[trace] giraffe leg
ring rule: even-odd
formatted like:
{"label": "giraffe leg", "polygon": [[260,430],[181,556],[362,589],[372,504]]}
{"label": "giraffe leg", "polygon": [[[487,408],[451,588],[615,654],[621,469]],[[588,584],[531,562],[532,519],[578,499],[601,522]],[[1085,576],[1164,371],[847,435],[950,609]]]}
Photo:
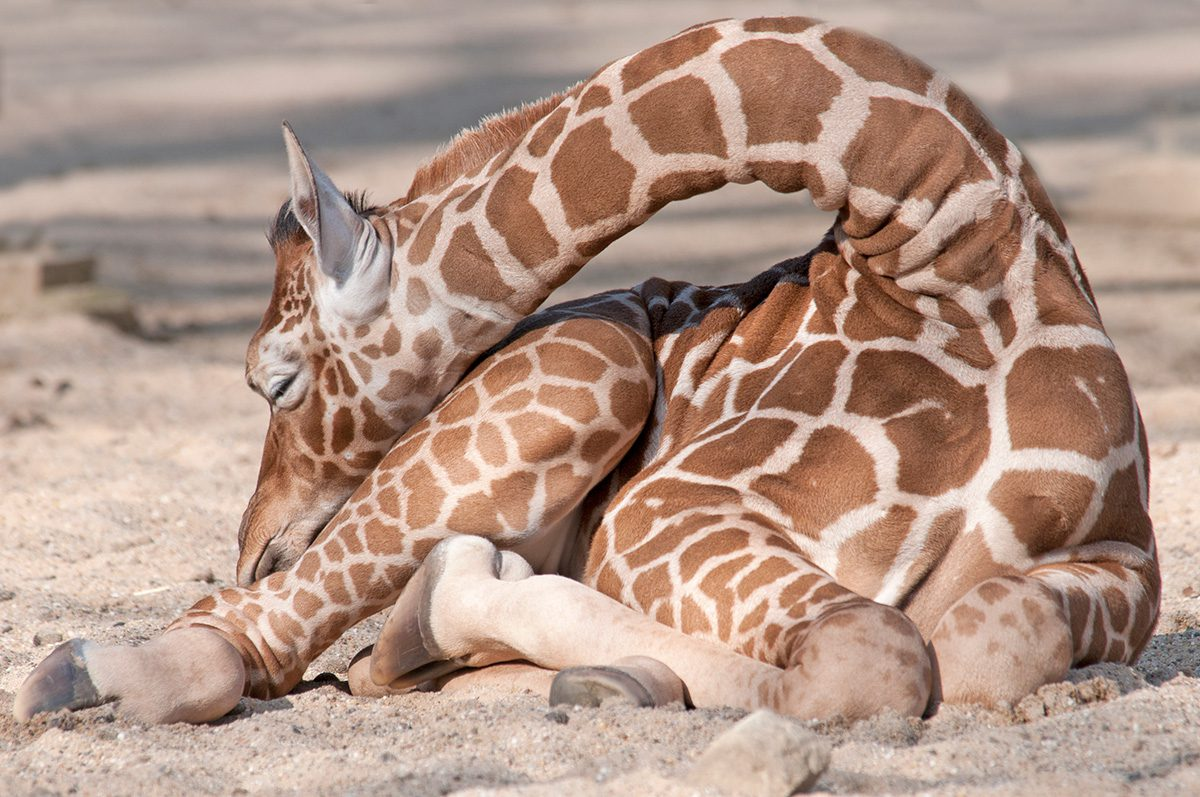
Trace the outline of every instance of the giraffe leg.
{"label": "giraffe leg", "polygon": [[117,700],[121,712],[138,721],[148,723],[205,722],[221,717],[238,704],[246,679],[241,657],[236,649],[216,633],[200,628],[188,628],[169,633],[142,646],[101,646],[77,638],[61,645],[30,674],[18,691],[13,712],[18,721],[26,721],[35,714],[63,709],[76,710]]}
{"label": "giraffe leg", "polygon": [[1152,634],[1158,598],[1158,579],[1150,558],[1129,546],[1109,544],[1090,547],[1092,552],[1116,553],[1110,558],[1088,556],[1088,550],[1078,549],[1080,559],[1039,566],[1020,576],[1001,576],[982,581],[950,606],[930,636],[937,663],[941,701],[952,703],[1011,704],[1045,684],[1062,680],[1070,667],[1104,661],[1133,662]]}
{"label": "giraffe leg", "polygon": [[[419,638],[382,636],[376,647],[424,645],[428,657],[481,663],[520,658],[553,670],[618,662],[632,656],[648,656],[678,675],[696,706],[733,705],[748,709],[767,707],[799,717],[868,716],[889,707],[910,714],[922,714],[928,701],[930,668],[923,641],[913,625],[898,611],[851,595],[827,581],[827,593],[838,599],[813,608],[814,619],[797,638],[793,657],[785,669],[745,656],[719,642],[675,630],[580,583],[558,576],[535,576],[511,583],[499,580],[494,546],[481,538],[455,537],[440,543],[430,559],[439,563],[435,575],[426,581],[417,609],[421,622]],[[880,685],[880,689],[862,690],[864,679]],[[628,660],[616,667],[629,670]]]}

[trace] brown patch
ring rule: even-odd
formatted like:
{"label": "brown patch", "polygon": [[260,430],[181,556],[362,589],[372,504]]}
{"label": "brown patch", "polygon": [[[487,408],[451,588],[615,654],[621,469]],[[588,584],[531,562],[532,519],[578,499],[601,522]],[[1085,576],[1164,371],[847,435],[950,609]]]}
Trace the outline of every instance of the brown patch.
{"label": "brown patch", "polygon": [[952,610],[951,615],[955,622],[956,633],[964,637],[970,637],[975,635],[986,620],[986,615],[979,609],[964,603],[960,603]]}
{"label": "brown patch", "polygon": [[1054,231],[1060,241],[1067,241],[1067,232],[1061,218],[1050,199],[1032,165],[1027,159],[1023,159],[1019,174],[1023,184],[1030,203],[1035,211]]}
{"label": "brown patch", "polygon": [[712,626],[704,612],[693,599],[685,595],[681,600],[681,630],[688,634],[711,634]]}
{"label": "brown patch", "polygon": [[459,213],[468,211],[475,206],[488,186],[484,184],[478,186],[465,195],[459,203],[456,208]]}
{"label": "brown patch", "polygon": [[883,41],[863,33],[846,28],[837,28],[823,35],[822,40],[831,52],[864,80],[882,82],[923,95],[933,72],[926,65]]}
{"label": "brown patch", "polygon": [[825,195],[825,186],[817,165],[802,161],[797,162],[777,161],[750,161],[748,166],[752,175],[773,190],[782,193],[789,193],[808,189],[813,199],[819,201]]}
{"label": "brown patch", "polygon": [[732,609],[736,602],[731,585],[737,575],[754,561],[753,555],[746,554],[719,565],[708,572],[699,585],[701,590],[714,601],[717,608],[717,637],[723,640],[729,640],[732,630]]}
{"label": "brown patch", "polygon": [[914,309],[912,295],[900,289],[890,280],[858,279],[853,288],[856,300],[851,306],[842,325],[843,333],[852,340],[871,341],[886,337],[897,337],[915,341],[923,328],[923,316]]}
{"label": "brown patch", "polygon": [[340,571],[335,570],[327,573],[322,581],[322,585],[325,595],[334,603],[340,605],[350,605],[352,601],[351,595],[347,590],[343,576]]}
{"label": "brown patch", "polygon": [[1039,236],[1037,243],[1037,260],[1035,268],[1034,286],[1039,322],[1048,325],[1082,325],[1098,329],[1102,328],[1098,315],[1073,277],[1072,265],[1064,257],[1052,248],[1044,237]]}
{"label": "brown patch", "polygon": [[476,449],[486,464],[492,467],[500,467],[507,462],[506,448],[503,437],[498,427],[491,423],[482,422],[476,430]]}
{"label": "brown patch", "polygon": [[407,257],[410,264],[417,265],[424,263],[429,257],[440,231],[446,203],[442,202],[429,213],[422,221],[416,232],[408,249]]}
{"label": "brown patch", "polygon": [[638,574],[633,583],[632,590],[637,605],[647,610],[656,599],[671,595],[671,581],[667,564],[663,563]]}
{"label": "brown patch", "polygon": [[532,362],[526,353],[507,353],[503,356],[493,360],[480,380],[488,394],[494,397],[506,391],[516,385],[524,383],[532,373],[533,367]]}
{"label": "brown patch", "polygon": [[885,516],[848,539],[839,550],[837,575],[839,584],[858,594],[869,598],[877,594],[889,570],[895,563],[901,545],[905,542],[917,514],[910,506],[896,505],[889,508]]}
{"label": "brown patch", "polygon": [[717,170],[675,172],[656,178],[648,190],[648,212],[655,212],[671,202],[689,198],[697,195],[715,190],[725,185],[727,180],[722,172]]}
{"label": "brown patch", "polygon": [[594,391],[589,388],[577,388],[548,385],[544,385],[537,390],[537,397],[538,403],[545,407],[555,409],[582,424],[587,424],[599,417],[599,407],[594,396]]}
{"label": "brown patch", "polygon": [[795,565],[780,557],[769,557],[742,578],[737,585],[737,593],[739,600],[744,601],[756,591],[769,584],[796,572]]}
{"label": "brown patch", "polygon": [[442,347],[442,341],[440,335],[437,330],[432,329],[428,329],[417,336],[413,341],[413,352],[419,358],[425,360],[430,360],[436,357],[441,353]]}
{"label": "brown patch", "polygon": [[774,418],[752,418],[738,426],[735,432],[716,436],[696,448],[680,463],[680,467],[693,473],[720,480],[728,479],[748,469],[757,467],[787,440],[797,427],[796,423],[790,420]]}
{"label": "brown patch", "polygon": [[594,109],[606,107],[611,104],[612,99],[611,94],[607,87],[600,85],[592,85],[584,92],[580,98],[576,111],[578,115],[584,114]]}
{"label": "brown patch", "polygon": [[1009,595],[1011,591],[1004,583],[997,581],[987,581],[980,584],[975,590],[987,605],[993,605]]}
{"label": "brown patch", "polygon": [[633,331],[617,323],[589,319],[578,321],[574,320],[563,323],[556,330],[557,337],[580,341],[599,351],[605,359],[621,367],[628,368],[644,363],[648,357],[643,340],[635,336]]}
{"label": "brown patch", "polygon": [[363,422],[361,430],[364,438],[369,442],[378,443],[393,440],[398,434],[386,420],[377,413],[373,403],[368,399],[364,398],[360,405],[363,416]]}
{"label": "brown patch", "polygon": [[494,186],[486,204],[486,215],[489,222],[504,238],[512,254],[526,267],[538,266],[556,257],[558,253],[558,244],[550,234],[540,214],[530,199],[536,174],[514,166],[504,171],[494,182]]}
{"label": "brown patch", "polygon": [[408,202],[422,195],[434,193],[447,186],[459,177],[475,171],[497,154],[511,148],[539,120],[560,104],[565,94],[559,93],[517,109],[505,115],[486,119],[477,128],[465,130],[457,135],[443,151],[417,170],[407,193]]}
{"label": "brown patch", "polygon": [[454,293],[487,301],[500,303],[513,296],[513,288],[506,283],[491,257],[486,252],[472,224],[463,224],[455,230],[440,266],[440,271],[447,289]]}
{"label": "brown patch", "polygon": [[[735,528],[720,528],[689,543],[678,558],[681,578],[685,582],[691,581],[702,565],[719,557],[744,548],[749,544],[750,536],[746,531]],[[706,527],[722,522],[723,518],[715,515],[697,515],[687,518],[681,525],[689,538]]]}
{"label": "brown patch", "polygon": [[1007,173],[1008,141],[994,126],[967,95],[957,85],[951,85],[947,93],[945,104],[948,111],[966,129],[967,133],[977,141],[992,161],[999,173]]}
{"label": "brown patch", "polygon": [[910,198],[928,199],[936,204],[961,185],[990,179],[990,173],[961,132],[939,111],[890,98],[877,97],[870,100],[870,115],[847,150],[851,183],[870,188],[900,201]]}
{"label": "brown patch", "polygon": [[570,428],[546,414],[537,412],[527,412],[516,416],[508,421],[509,428],[517,443],[519,456],[526,462],[543,463],[561,458],[569,452],[575,443],[575,436]]}
{"label": "brown patch", "polygon": [[536,350],[541,370],[547,375],[595,384],[609,368],[601,358],[578,347],[567,343],[553,341],[537,345]]}
{"label": "brown patch", "polygon": [[658,86],[630,104],[629,110],[632,120],[652,150],[659,155],[678,153],[705,153],[724,158],[727,153],[726,142],[714,99],[706,83],[697,76],[685,76],[671,82]]}
{"label": "brown patch", "polygon": [[561,134],[569,112],[569,108],[560,106],[545,118],[528,140],[527,149],[534,157],[542,157],[548,152],[554,141]]}
{"label": "brown patch", "polygon": [[408,279],[406,294],[406,310],[413,315],[422,315],[429,307],[431,303],[429,291],[424,282],[419,277],[412,277]]}
{"label": "brown patch", "polygon": [[446,524],[447,529],[452,532],[474,534],[493,534],[503,528],[497,510],[495,501],[481,491],[467,496],[458,501]]}
{"label": "brown patch", "polygon": [[600,430],[589,435],[582,446],[581,455],[587,463],[599,463],[612,451],[620,439],[620,435],[615,432],[607,430]]}
{"label": "brown patch", "polygon": [[852,434],[838,427],[826,426],[813,432],[795,464],[782,474],[768,474],[755,479],[750,485],[752,490],[772,501],[790,515],[794,532],[814,538],[824,529],[846,513],[865,505],[875,498],[878,488],[875,473],[874,461]]}
{"label": "brown patch", "polygon": [[452,425],[473,418],[478,414],[480,407],[478,394],[473,385],[466,385],[454,393],[452,397],[446,401],[437,413],[437,423],[444,425]]}
{"label": "brown patch", "polygon": [[405,507],[405,523],[410,529],[423,528],[431,525],[436,521],[446,494],[439,486],[431,470],[425,463],[417,461],[404,471],[401,481],[407,492]]}
{"label": "brown patch", "polygon": [[[845,346],[837,341],[821,341],[804,348],[775,384],[760,397],[755,395],[760,389],[760,380],[742,381],[735,399],[736,407],[749,407],[758,398],[761,409],[784,409],[815,416],[824,411],[831,403],[835,388],[836,375],[848,352]],[[769,368],[761,372],[767,379],[776,376]]]}
{"label": "brown patch", "polygon": [[601,119],[594,119],[572,130],[563,141],[551,164],[551,177],[560,197],[568,224],[573,228],[583,227],[627,212],[636,169],[612,148],[610,130]]}
{"label": "brown patch", "polygon": [[730,49],[721,55],[721,62],[738,87],[741,95],[741,107],[747,122],[747,145],[754,145],[781,141],[814,142],[819,136],[823,126],[818,116],[828,109],[841,89],[841,79],[817,62],[805,47],[776,40],[753,40]]}
{"label": "brown patch", "polygon": [[453,484],[462,485],[479,479],[479,469],[466,458],[471,436],[470,427],[463,426],[437,432],[431,439],[430,449],[434,457],[442,467]]}
{"label": "brown patch", "polygon": [[609,406],[612,415],[627,429],[633,429],[643,424],[650,409],[650,397],[646,386],[643,382],[623,379],[619,379],[610,387]]}
{"label": "brown patch", "polygon": [[1086,542],[1109,541],[1127,542],[1144,551],[1150,551],[1153,537],[1151,520],[1142,505],[1142,484],[1134,464],[1111,475],[1104,496],[1101,514],[1087,536]]}
{"label": "brown patch", "polygon": [[665,72],[678,67],[709,50],[720,37],[719,33],[711,27],[705,27],[686,32],[664,42],[648,47],[630,58],[623,67],[621,73],[623,90],[626,94]]}
{"label": "brown patch", "polygon": [[1085,346],[1075,349],[1034,348],[1022,354],[1012,366],[1006,388],[1010,437],[1014,448],[1053,448],[1078,452],[1093,458],[1103,458],[1112,448],[1132,441],[1134,412],[1127,379],[1119,359],[1113,350],[1096,346]]}
{"label": "brown patch", "polygon": [[537,475],[528,471],[519,471],[499,479],[493,480],[488,487],[495,500],[497,508],[510,528],[522,530],[527,528],[529,513],[537,483]]}
{"label": "brown patch", "polygon": [[1004,474],[994,485],[988,495],[989,501],[1012,523],[1014,534],[1027,548],[1031,556],[1061,548],[1071,534],[1075,531],[1091,500],[1095,487],[1091,479],[1079,475],[1049,470],[1033,471],[1011,471]]}
{"label": "brown patch", "polygon": [[746,20],[743,27],[746,32],[772,32],[792,34],[803,32],[817,23],[812,19],[800,17],[760,17]]}
{"label": "brown patch", "polygon": [[1010,305],[1005,299],[997,298],[988,306],[988,312],[990,317],[1000,333],[1003,345],[1007,347],[1016,336],[1016,323]]}
{"label": "brown patch", "polygon": [[[859,356],[846,411],[877,418],[886,418],[885,429],[899,453],[898,485],[902,490],[923,495],[937,495],[968,482],[987,456],[990,439],[985,388],[963,386],[924,357],[906,352],[866,351]],[[938,406],[911,412],[914,405],[933,400]]]}
{"label": "brown patch", "polygon": [[334,413],[332,419],[332,430],[331,449],[333,453],[340,453],[346,450],[355,439],[356,431],[353,415],[349,407],[339,407]]}

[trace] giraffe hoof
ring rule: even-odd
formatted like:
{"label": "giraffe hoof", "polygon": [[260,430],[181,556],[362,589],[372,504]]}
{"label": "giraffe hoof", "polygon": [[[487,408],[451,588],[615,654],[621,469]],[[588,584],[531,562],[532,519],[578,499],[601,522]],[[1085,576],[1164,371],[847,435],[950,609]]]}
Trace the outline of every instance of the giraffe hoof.
{"label": "giraffe hoof", "polygon": [[600,666],[596,667],[576,667],[563,670],[556,675],[551,685],[549,700],[550,705],[575,705],[587,707],[595,707],[611,702],[630,704],[640,707],[653,707],[658,705],[650,691],[631,674],[621,668]]}
{"label": "giraffe hoof", "polygon": [[14,717],[20,722],[26,722],[37,714],[57,711],[62,709],[75,710],[96,706],[109,701],[100,695],[88,673],[84,650],[91,644],[82,639],[74,639],[60,645],[34,669],[17,693],[13,709]]}
{"label": "giraffe hoof", "polygon": [[392,692],[409,688],[425,681],[445,675],[462,668],[465,664],[456,660],[448,660],[427,630],[430,594],[443,569],[441,558],[431,555],[416,572],[405,587],[390,613],[370,656],[370,681],[376,686]]}

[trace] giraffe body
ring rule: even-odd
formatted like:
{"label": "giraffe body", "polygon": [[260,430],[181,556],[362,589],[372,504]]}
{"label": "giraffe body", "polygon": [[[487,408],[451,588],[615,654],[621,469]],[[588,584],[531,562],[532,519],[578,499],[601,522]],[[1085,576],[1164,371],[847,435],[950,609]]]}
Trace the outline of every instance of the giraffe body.
{"label": "giraffe body", "polygon": [[[202,600],[167,630],[208,629],[240,651],[249,695],[286,693],[312,659],[355,622],[390,605],[432,551],[431,570],[404,598],[421,622],[400,617],[372,659],[371,678],[391,684],[423,656],[480,665],[520,658],[553,670],[649,654],[678,674],[695,702],[774,707],[800,716],[867,715],[888,707],[919,714],[932,699],[993,702],[1015,700],[1079,663],[1135,660],[1157,617],[1159,579],[1147,500],[1147,448],[1133,396],[1061,223],[1029,165],[950,82],[878,40],[808,19],[709,22],[610,65],[570,91],[469,132],[417,176],[406,198],[367,210],[344,199],[289,135],[294,196],[275,223],[276,292],[246,359],[248,379],[274,406],[258,487],[242,523],[238,586]],[[838,219],[818,246],[740,286],[704,287],[658,280],[534,313],[541,301],[601,250],[671,201],[753,179],[785,193],[805,189]],[[503,576],[495,546],[524,556],[539,575]],[[417,634],[421,644],[402,656],[383,648]]]}

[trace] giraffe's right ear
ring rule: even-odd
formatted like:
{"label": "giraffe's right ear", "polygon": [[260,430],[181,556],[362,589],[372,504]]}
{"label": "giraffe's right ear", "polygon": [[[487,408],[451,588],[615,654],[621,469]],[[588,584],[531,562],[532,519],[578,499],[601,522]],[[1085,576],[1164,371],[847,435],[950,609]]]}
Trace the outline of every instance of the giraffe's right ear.
{"label": "giraffe's right ear", "polygon": [[380,241],[375,229],[363,219],[325,173],[308,157],[290,125],[284,121],[283,133],[289,161],[292,212],[312,241],[320,271],[325,277],[322,303],[351,323],[363,323],[379,316],[387,302],[391,271],[391,250]]}

